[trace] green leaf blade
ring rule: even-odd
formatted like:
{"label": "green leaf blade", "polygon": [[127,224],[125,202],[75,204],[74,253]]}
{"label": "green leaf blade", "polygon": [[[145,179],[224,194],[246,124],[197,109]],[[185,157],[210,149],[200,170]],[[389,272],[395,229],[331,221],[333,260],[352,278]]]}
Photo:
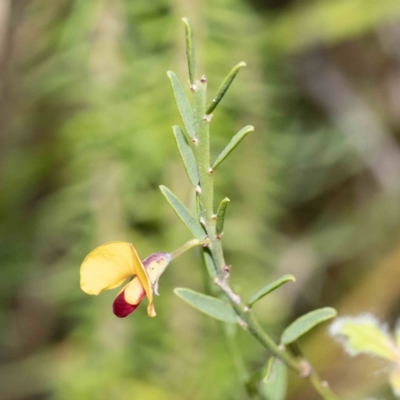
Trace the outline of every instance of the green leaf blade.
{"label": "green leaf blade", "polygon": [[168,71],[167,74],[170,80],[174,95],[177,106],[186,131],[190,138],[195,137],[195,122],[193,110],[187,97],[184,88],[182,84],[176,75],[172,71]]}
{"label": "green leaf blade", "polygon": [[188,65],[189,76],[190,82],[193,85],[195,81],[196,57],[195,56],[195,48],[193,36],[193,30],[190,21],[186,18],[182,18],[182,22],[183,21],[185,25],[186,41],[186,50]]}
{"label": "green leaf blade", "polygon": [[263,379],[263,383],[268,384],[272,383],[274,380],[274,369],[275,357],[270,357],[267,364],[265,371],[264,377]]}
{"label": "green leaf blade", "polygon": [[250,299],[248,303],[248,307],[252,306],[258,301],[281,286],[286,283],[290,281],[296,282],[296,278],[292,275],[288,274],[281,277],[269,284],[265,286],[253,295]]}
{"label": "green leaf blade", "polygon": [[209,274],[213,279],[217,277],[217,268],[214,262],[211,252],[209,248],[203,248],[203,257],[207,270]]}
{"label": "green leaf blade", "polygon": [[243,128],[233,137],[229,143],[217,158],[212,167],[213,170],[216,170],[217,168],[228,156],[237,146],[249,133],[254,131],[254,127],[249,125]]}
{"label": "green leaf blade", "polygon": [[184,134],[179,126],[173,126],[173,130],[175,138],[181,157],[183,161],[186,172],[193,186],[195,187],[199,184],[199,179],[197,167],[195,158],[188,142]]}
{"label": "green leaf blade", "polygon": [[288,383],[288,374],[287,367],[279,360],[275,358],[271,358],[268,363],[270,368],[269,374],[266,377],[261,384],[260,390],[264,398],[268,400],[284,400],[286,396],[287,389]]}
{"label": "green leaf blade", "polygon": [[396,355],[394,350],[396,346],[393,340],[388,333],[386,327],[381,325],[372,315],[367,314],[356,317],[345,317],[339,318],[330,325],[330,334],[337,339],[343,344],[345,349],[350,355],[367,354],[393,361],[396,361]]}
{"label": "green leaf blade", "polygon": [[212,101],[207,108],[206,113],[208,115],[212,113],[226,93],[234,79],[238,73],[241,68],[246,66],[246,62],[240,62],[233,68],[223,81],[218,90],[216,95]]}
{"label": "green leaf blade", "polygon": [[286,328],[281,337],[281,343],[285,345],[289,344],[295,341],[314,327],[319,324],[329,319],[334,318],[337,314],[336,310],[330,307],[326,307],[312,311],[302,316],[296,320],[290,325]]}
{"label": "green leaf blade", "polygon": [[216,219],[216,231],[217,235],[221,235],[223,231],[225,216],[226,210],[228,205],[230,201],[230,199],[226,197],[221,202],[218,209]]}
{"label": "green leaf blade", "polygon": [[189,289],[183,288],[177,288],[173,290],[175,294],[190,305],[195,308],[207,315],[213,318],[224,322],[231,323],[237,323],[237,319],[236,315],[234,311],[229,305],[225,303],[221,300],[210,296],[199,293]]}
{"label": "green leaf blade", "polygon": [[160,189],[162,193],[177,215],[185,225],[191,232],[196,238],[200,239],[204,238],[205,234],[204,230],[200,224],[193,216],[184,204],[165,186],[161,185]]}

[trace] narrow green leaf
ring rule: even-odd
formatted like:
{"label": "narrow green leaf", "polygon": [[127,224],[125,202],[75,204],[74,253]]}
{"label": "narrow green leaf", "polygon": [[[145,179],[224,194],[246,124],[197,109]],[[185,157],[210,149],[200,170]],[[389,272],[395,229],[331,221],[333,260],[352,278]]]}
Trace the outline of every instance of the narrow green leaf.
{"label": "narrow green leaf", "polygon": [[271,283],[265,286],[256,293],[251,297],[248,303],[248,307],[250,307],[265,296],[289,281],[291,281],[295,282],[296,278],[292,275],[288,274],[283,276]]}
{"label": "narrow green leaf", "polygon": [[204,238],[205,234],[204,230],[200,224],[193,216],[183,203],[165,186],[161,185],[160,188],[161,191],[175,212],[182,221],[195,237],[200,239]]}
{"label": "narrow green leaf", "polygon": [[263,383],[268,384],[272,383],[275,379],[274,368],[274,363],[275,359],[274,357],[270,357],[268,361],[263,380]]}
{"label": "narrow green leaf", "polygon": [[237,323],[237,319],[236,315],[234,311],[229,305],[225,303],[221,300],[210,296],[199,293],[189,289],[183,288],[174,288],[174,293],[193,307],[210,316],[216,319],[224,322],[233,323]]}
{"label": "narrow green leaf", "polygon": [[230,142],[217,158],[212,167],[213,170],[217,170],[216,169],[224,160],[236,147],[244,138],[247,134],[255,130],[253,126],[247,126],[243,128],[231,139],[231,141]]}
{"label": "narrow green leaf", "polygon": [[182,159],[184,164],[185,169],[190,180],[193,186],[197,186],[199,182],[199,178],[195,158],[188,142],[184,134],[179,126],[173,126],[173,130],[177,145]]}
{"label": "narrow green leaf", "polygon": [[205,264],[209,274],[212,278],[215,278],[217,275],[217,268],[215,265],[211,252],[208,248],[203,248],[203,256]]}
{"label": "narrow green leaf", "polygon": [[206,113],[207,115],[211,114],[223,97],[229,88],[232,82],[242,67],[246,66],[246,62],[240,62],[234,67],[223,81],[218,90],[217,94],[207,108]]}
{"label": "narrow green leaf", "polygon": [[281,342],[286,345],[291,343],[295,341],[314,327],[319,324],[329,319],[334,318],[337,314],[336,310],[332,308],[327,307],[312,311],[302,316],[293,322],[283,333],[281,338]]}
{"label": "narrow green leaf", "polygon": [[394,361],[396,358],[395,350],[396,346],[389,334],[386,327],[381,325],[372,315],[367,314],[356,317],[345,317],[339,318],[332,323],[330,327],[330,334],[341,342],[348,353],[354,356],[362,353],[371,355]]}
{"label": "narrow green leaf", "polygon": [[195,136],[195,123],[193,111],[185,92],[182,84],[176,75],[172,71],[168,71],[167,74],[170,80],[176,102],[179,111],[185,128],[188,135],[192,138]]}
{"label": "narrow green leaf", "polygon": [[288,381],[287,367],[279,360],[275,358],[271,358],[272,362],[271,369],[271,374],[269,380],[265,381],[264,379],[261,385],[260,390],[263,396],[267,400],[284,400],[286,396]]}
{"label": "narrow green leaf", "polygon": [[230,200],[230,199],[226,197],[221,202],[218,209],[216,219],[216,231],[217,235],[219,235],[223,232],[224,222],[227,205],[229,204]]}
{"label": "narrow green leaf", "polygon": [[187,18],[183,18],[182,21],[183,21],[185,25],[186,39],[186,50],[188,65],[189,77],[191,85],[192,84],[194,84],[195,80],[195,70],[196,66],[195,49],[193,37],[193,30],[190,22]]}

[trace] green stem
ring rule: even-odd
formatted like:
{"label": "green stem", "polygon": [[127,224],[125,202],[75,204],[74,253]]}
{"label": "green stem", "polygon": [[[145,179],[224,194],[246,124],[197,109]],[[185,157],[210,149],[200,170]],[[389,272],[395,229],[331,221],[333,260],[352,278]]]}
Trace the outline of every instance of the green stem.
{"label": "green stem", "polygon": [[192,239],[182,246],[174,251],[170,253],[171,259],[171,260],[174,259],[182,254],[188,250],[196,246],[209,244],[211,242],[207,239],[202,239],[204,240],[196,239]]}
{"label": "green stem", "polygon": [[[214,199],[214,179],[213,175],[210,171],[210,150],[209,127],[210,121],[204,118],[206,115],[206,95],[207,83],[197,81],[196,90],[193,94],[193,104],[196,132],[196,139],[194,143],[194,153],[197,163],[201,192],[198,194],[200,199],[200,208],[202,215],[199,215],[199,219],[203,218],[207,234],[210,241],[210,249],[216,266],[220,265],[224,266],[225,264],[222,248],[216,233],[216,223],[214,217],[213,205]],[[223,268],[216,268],[216,274],[219,278],[223,278]]]}
{"label": "green stem", "polygon": [[289,368],[303,376],[309,378],[310,382],[323,399],[328,400],[339,400],[331,391],[327,385],[322,382],[317,374],[311,368],[306,361],[300,362],[286,350],[279,347],[269,336],[263,329],[247,307],[242,304],[239,297],[233,293],[227,282],[229,274],[229,267],[226,266],[221,241],[217,236],[213,205],[214,199],[214,177],[210,168],[210,149],[209,126],[210,122],[206,117],[206,93],[207,85],[204,78],[201,82],[196,81],[196,89],[193,93],[193,106],[195,119],[196,135],[194,142],[193,149],[197,164],[201,190],[198,192],[200,203],[200,208],[199,220],[203,222],[210,242],[209,246],[213,258],[215,269],[215,277],[214,282],[223,290],[241,321],[241,326],[256,338],[264,348],[266,348],[270,353],[283,361]]}
{"label": "green stem", "polygon": [[326,382],[322,381],[321,380],[317,373],[313,370],[310,375],[309,379],[311,383],[323,399],[330,400],[339,400],[336,396],[330,389]]}
{"label": "green stem", "polygon": [[241,304],[236,304],[230,299],[233,307],[235,311],[240,318],[244,322],[243,327],[249,331],[270,353],[280,359],[290,368],[297,373],[301,373],[302,370],[301,367],[295,359],[286,351],[280,348],[269,336],[260,325],[256,318],[252,314],[252,313]]}

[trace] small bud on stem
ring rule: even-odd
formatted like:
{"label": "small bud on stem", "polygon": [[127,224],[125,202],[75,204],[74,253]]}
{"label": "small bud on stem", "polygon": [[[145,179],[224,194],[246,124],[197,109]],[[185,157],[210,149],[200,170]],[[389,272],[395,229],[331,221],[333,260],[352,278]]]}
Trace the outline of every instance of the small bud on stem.
{"label": "small bud on stem", "polygon": [[306,360],[303,359],[300,363],[301,370],[300,373],[300,377],[305,378],[309,377],[312,371],[312,369],[310,363]]}
{"label": "small bud on stem", "polygon": [[244,330],[248,330],[248,324],[240,318],[238,318],[238,323],[240,327]]}

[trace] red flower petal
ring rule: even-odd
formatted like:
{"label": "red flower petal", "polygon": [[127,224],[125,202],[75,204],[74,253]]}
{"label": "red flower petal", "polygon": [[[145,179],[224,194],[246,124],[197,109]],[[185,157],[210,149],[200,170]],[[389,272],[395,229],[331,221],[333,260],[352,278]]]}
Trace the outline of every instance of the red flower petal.
{"label": "red flower petal", "polygon": [[135,310],[145,296],[146,294],[145,290],[142,285],[140,280],[136,277],[124,287],[115,299],[113,303],[113,312],[117,317],[121,318],[125,317]]}
{"label": "red flower petal", "polygon": [[125,291],[122,291],[115,299],[113,303],[113,311],[116,316],[120,318],[124,318],[125,317],[131,313],[137,308],[140,303],[140,301],[138,304],[134,305],[129,304],[125,299]]}

